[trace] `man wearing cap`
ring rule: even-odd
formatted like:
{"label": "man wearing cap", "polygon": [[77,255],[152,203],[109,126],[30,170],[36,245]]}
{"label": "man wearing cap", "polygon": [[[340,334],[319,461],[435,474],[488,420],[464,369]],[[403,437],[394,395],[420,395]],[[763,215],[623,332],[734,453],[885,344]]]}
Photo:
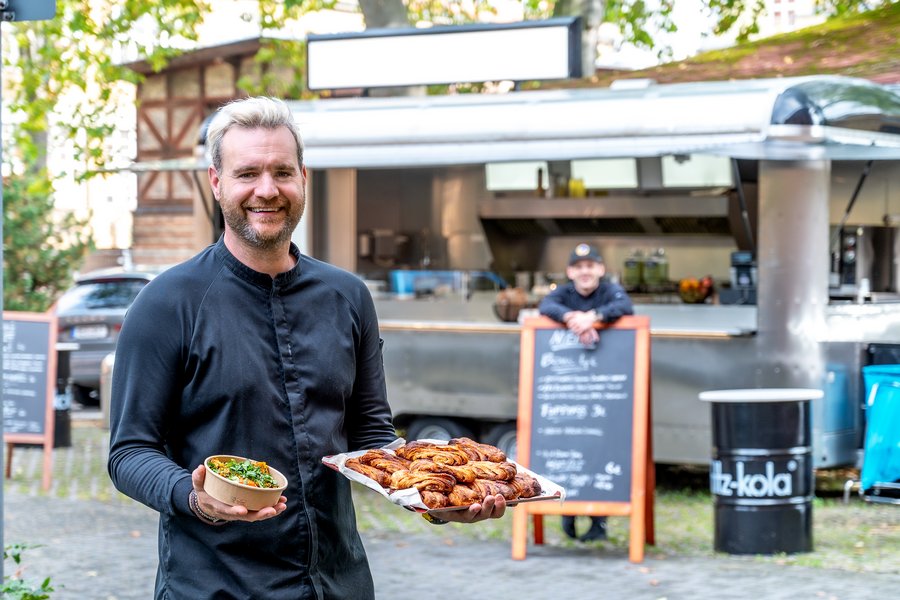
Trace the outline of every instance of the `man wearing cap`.
{"label": "man wearing cap", "polygon": [[[599,340],[598,323],[612,323],[621,316],[634,314],[632,302],[625,290],[619,284],[604,280],[605,266],[598,250],[589,244],[581,243],[572,251],[566,270],[569,283],[559,286],[544,298],[539,305],[539,312],[564,325],[579,338],[580,342],[587,347],[593,347]],[[591,528],[579,539],[585,541],[606,539],[606,517],[592,517]],[[562,528],[569,537],[576,538],[575,516],[562,516]]]}

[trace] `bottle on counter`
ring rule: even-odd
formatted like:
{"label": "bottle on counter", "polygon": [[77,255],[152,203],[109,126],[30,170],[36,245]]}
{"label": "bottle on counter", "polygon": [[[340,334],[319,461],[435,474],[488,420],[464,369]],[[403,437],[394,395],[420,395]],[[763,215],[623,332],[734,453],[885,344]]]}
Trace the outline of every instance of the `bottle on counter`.
{"label": "bottle on counter", "polygon": [[538,197],[543,197],[545,192],[544,185],[544,168],[538,168],[537,173],[537,183],[535,191],[535,195]]}
{"label": "bottle on counter", "polygon": [[568,182],[568,196],[575,198],[582,198],[586,197],[586,190],[585,185],[583,179],[579,178],[570,178]]}
{"label": "bottle on counter", "polygon": [[657,248],[644,260],[643,277],[643,282],[649,286],[664,286],[668,281],[668,261],[663,248]]}
{"label": "bottle on counter", "polygon": [[559,174],[555,174],[553,177],[553,195],[556,197],[563,198],[568,196],[568,179],[565,175]]}
{"label": "bottle on counter", "polygon": [[642,251],[638,249],[633,249],[625,261],[622,277],[622,284],[626,289],[633,290],[638,288],[643,282],[644,257]]}

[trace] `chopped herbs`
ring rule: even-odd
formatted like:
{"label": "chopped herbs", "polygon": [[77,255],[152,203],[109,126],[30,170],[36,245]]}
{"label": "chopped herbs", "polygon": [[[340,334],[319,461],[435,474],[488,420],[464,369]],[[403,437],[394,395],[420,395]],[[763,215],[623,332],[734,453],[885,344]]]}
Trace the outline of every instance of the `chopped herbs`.
{"label": "chopped herbs", "polygon": [[275,488],[279,486],[278,482],[270,475],[268,465],[264,462],[259,462],[248,460],[238,460],[232,459],[224,460],[217,458],[211,458],[208,466],[217,474],[229,480],[248,486],[264,488]]}

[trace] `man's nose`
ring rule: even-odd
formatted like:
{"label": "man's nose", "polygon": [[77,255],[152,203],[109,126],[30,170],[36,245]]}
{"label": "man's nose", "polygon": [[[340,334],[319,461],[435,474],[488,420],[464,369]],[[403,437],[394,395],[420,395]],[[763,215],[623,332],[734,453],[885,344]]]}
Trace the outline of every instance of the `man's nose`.
{"label": "man's nose", "polygon": [[255,191],[255,193],[258,197],[267,198],[272,198],[278,195],[278,188],[272,175],[268,173],[262,173],[259,178]]}

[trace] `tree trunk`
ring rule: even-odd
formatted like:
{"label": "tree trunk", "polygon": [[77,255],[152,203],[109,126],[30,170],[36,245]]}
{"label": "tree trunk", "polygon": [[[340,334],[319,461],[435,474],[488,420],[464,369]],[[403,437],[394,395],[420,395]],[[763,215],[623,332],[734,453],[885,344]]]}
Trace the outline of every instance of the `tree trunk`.
{"label": "tree trunk", "polygon": [[364,17],[365,24],[367,29],[384,28],[393,28],[406,27],[410,26],[406,7],[401,0],[359,0],[359,5]]}
{"label": "tree trunk", "polygon": [[591,77],[595,72],[595,64],[599,39],[598,29],[603,20],[606,7],[606,0],[559,0],[554,7],[553,17],[570,16],[581,16],[583,20],[582,37],[582,77]]}

